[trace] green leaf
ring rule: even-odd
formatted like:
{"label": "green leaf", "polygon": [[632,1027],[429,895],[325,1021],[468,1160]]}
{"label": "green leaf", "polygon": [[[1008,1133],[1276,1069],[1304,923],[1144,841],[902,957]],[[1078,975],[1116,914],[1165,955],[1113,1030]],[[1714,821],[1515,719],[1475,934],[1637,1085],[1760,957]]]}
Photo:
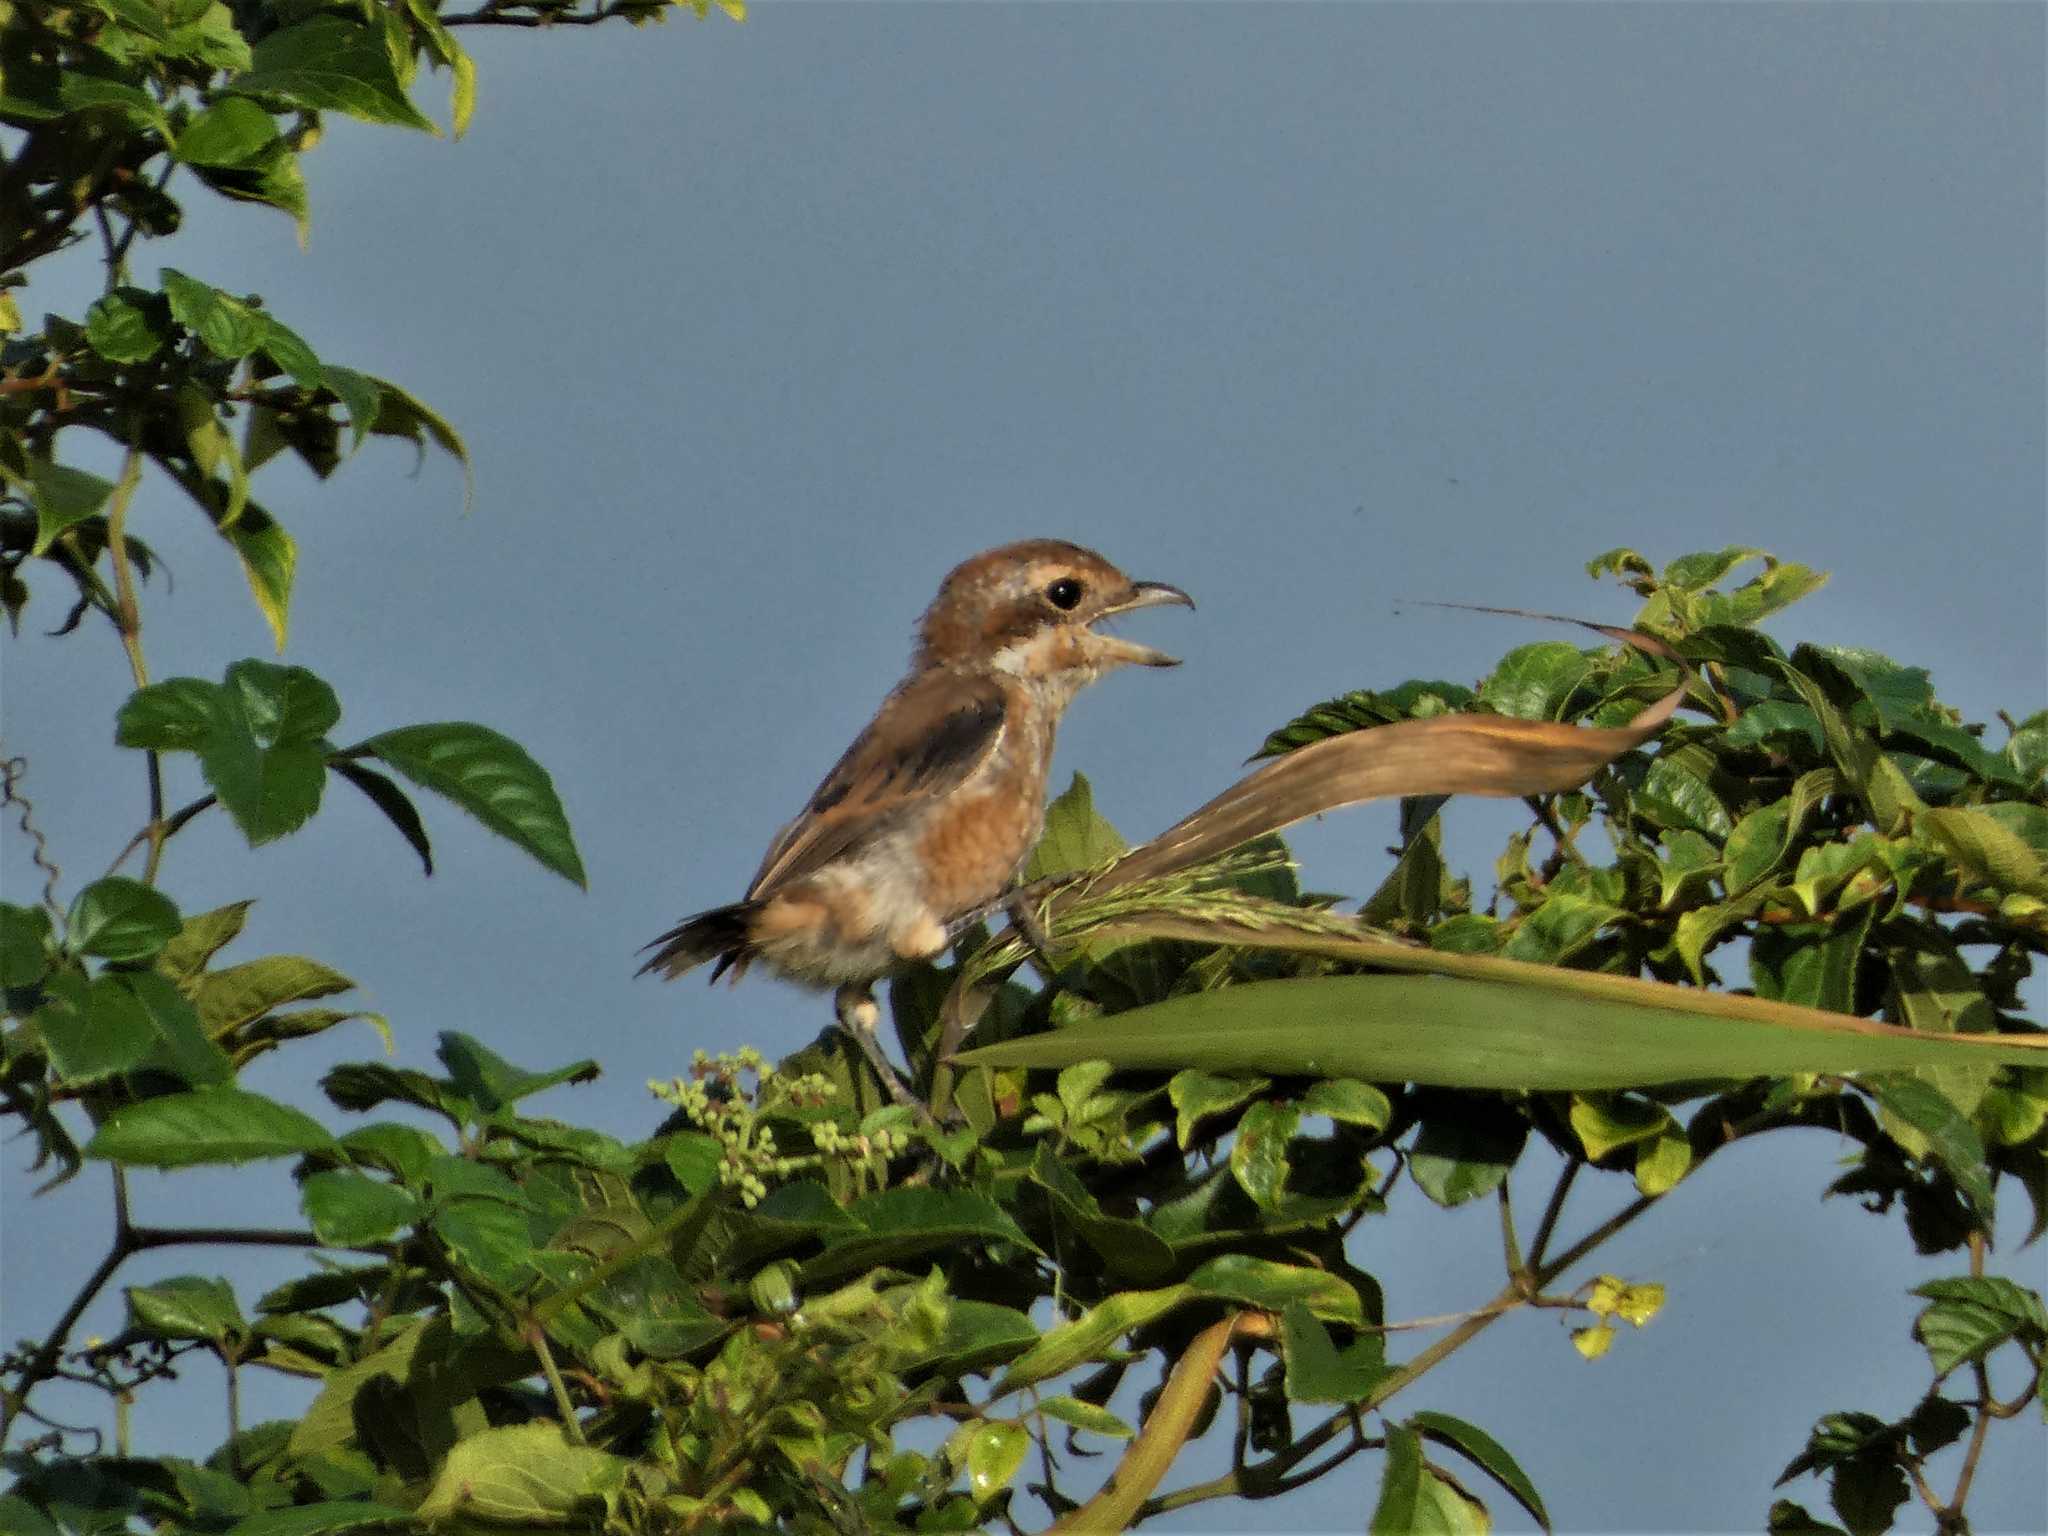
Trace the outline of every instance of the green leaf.
{"label": "green leaf", "polygon": [[66,530],[100,512],[114,492],[114,483],[94,474],[57,463],[49,459],[31,456],[27,462],[27,481],[24,488],[37,513],[37,534],[30,553],[42,557]]}
{"label": "green leaf", "polygon": [[1635,1162],[1634,1176],[1639,1193],[1646,1196],[1659,1196],[1666,1193],[1688,1174],[1693,1166],[1694,1154],[1688,1137],[1675,1126],[1638,1150]]}
{"label": "green leaf", "polygon": [[1880,1536],[1891,1528],[1898,1509],[1911,1495],[1905,1471],[1892,1459],[1873,1455],[1845,1460],[1832,1469],[1830,1503],[1852,1536]]}
{"label": "green leaf", "polygon": [[323,368],[323,383],[335,396],[348,418],[351,432],[351,452],[359,448],[370,432],[380,412],[383,392],[380,382],[369,375],[328,363]]}
{"label": "green leaf", "polygon": [[52,956],[53,930],[49,914],[42,908],[0,902],[0,988],[30,987],[47,972]]}
{"label": "green leaf", "polygon": [[1688,829],[1719,840],[1727,837],[1735,826],[1732,817],[1708,780],[1716,762],[1711,755],[1694,747],[1661,754],[1652,761],[1643,781],[1631,797],[1635,808],[1651,815],[1661,827],[1672,830]]}
{"label": "green leaf", "polygon": [[1269,734],[1254,758],[1275,756],[1322,739],[1409,718],[1427,718],[1468,709],[1476,696],[1469,687],[1442,681],[1412,680],[1387,691],[1355,690],[1312,707]]}
{"label": "green leaf", "polygon": [[1915,1076],[1896,1075],[1870,1079],[1866,1082],[1884,1108],[1917,1131],[1926,1142],[1926,1156],[1949,1174],[1988,1231],[1994,1220],[1993,1176],[1987,1165],[1983,1143],[1973,1124],[1939,1088]]}
{"label": "green leaf", "polygon": [[425,1499],[413,1513],[417,1519],[433,1522],[459,1517],[519,1524],[557,1524],[601,1514],[608,1499],[623,1487],[630,1464],[625,1459],[584,1445],[570,1445],[558,1425],[545,1421],[487,1429],[462,1439],[449,1452]]}
{"label": "green leaf", "polygon": [[176,270],[163,267],[160,279],[174,319],[195,333],[203,344],[217,357],[234,360],[247,356],[262,342],[266,318],[251,305]]}
{"label": "green leaf", "polygon": [[222,693],[220,686],[197,678],[179,677],[138,689],[123,703],[117,715],[116,743],[121,746],[155,751],[200,750],[216,726]]}
{"label": "green leaf", "polygon": [[154,957],[179,931],[181,923],[175,904],[153,888],[128,877],[108,876],[87,886],[75,898],[67,918],[67,943],[74,952],[116,962],[138,962]]}
{"label": "green leaf", "polygon": [[1172,1271],[1175,1261],[1172,1247],[1140,1222],[1104,1213],[1093,1193],[1054,1151],[1050,1142],[1040,1141],[1031,1166],[1031,1178],[1050,1194],[1063,1216],[1120,1279],[1139,1284],[1156,1283]]}
{"label": "green leaf", "polygon": [[1189,1276],[1186,1285],[1192,1294],[1242,1303],[1280,1313],[1291,1303],[1299,1302],[1320,1318],[1353,1327],[1362,1326],[1367,1320],[1356,1288],[1340,1275],[1324,1270],[1280,1263],[1239,1253],[1224,1253],[1202,1264]]}
{"label": "green leaf", "polygon": [[57,1080],[74,1087],[100,1082],[142,1065],[158,1042],[144,1007],[118,976],[104,975],[88,981],[74,972],[53,977],[48,987],[48,1000],[31,1016]]}
{"label": "green leaf", "polygon": [[168,977],[154,972],[131,972],[114,978],[134,996],[146,1015],[158,1042],[143,1067],[165,1072],[194,1088],[231,1082],[235,1071],[226,1054],[205,1035],[193,1008]]}
{"label": "green leaf", "polygon": [[1478,699],[1502,715],[1535,720],[1558,719],[1570,697],[1591,669],[1599,653],[1583,651],[1566,641],[1535,642],[1510,652],[1479,688]]}
{"label": "green leaf", "polygon": [[1791,1500],[1778,1500],[1771,1505],[1768,1517],[1768,1536],[1849,1536],[1841,1528],[1827,1524],[1813,1516],[1801,1505]]}
{"label": "green leaf", "polygon": [[476,101],[476,68],[473,58],[465,51],[457,48],[450,59],[451,79],[451,96],[450,111],[453,136],[459,140],[464,136],[472,119]]}
{"label": "green leaf", "polygon": [[276,97],[298,108],[338,111],[365,121],[409,127],[437,134],[435,126],[413,106],[399,80],[381,31],[338,16],[320,16],[269,34],[253,47],[251,67],[231,80],[229,89],[242,94]]}
{"label": "green leaf", "polygon": [[2048,901],[2048,865],[2028,841],[1999,818],[1982,809],[1950,808],[1923,811],[1914,819],[1915,834],[1926,833],[1967,871],[2001,891],[2019,892]]}
{"label": "green leaf", "polygon": [[1693,553],[1675,558],[1665,566],[1660,579],[1663,584],[1691,592],[1711,587],[1737,567],[1753,559],[1768,558],[1763,550],[1746,546],[1728,546],[1718,551]]}
{"label": "green leaf", "polygon": [[1358,1346],[1340,1352],[1323,1324],[1299,1301],[1289,1303],[1282,1313],[1281,1334],[1287,1399],[1298,1402],[1351,1403],[1360,1401],[1388,1373],[1378,1335],[1361,1335]]}
{"label": "green leaf", "polygon": [[248,1328],[227,1280],[182,1275],[144,1286],[126,1287],[130,1326],[151,1336],[169,1340],[192,1339],[222,1341],[247,1335]]}
{"label": "green leaf", "polygon": [[1844,1014],[1856,1012],[1856,981],[1865,945],[1876,911],[1867,905],[1831,922],[1769,925],[1756,934],[1751,943],[1750,966],[1752,980],[1758,997]]}
{"label": "green leaf", "polygon": [[85,1149],[85,1155],[135,1166],[166,1168],[246,1161],[333,1149],[335,1141],[323,1127],[299,1110],[263,1096],[234,1087],[220,1086],[146,1100],[111,1110]]}
{"label": "green leaf", "polygon": [[323,369],[315,352],[299,335],[274,318],[266,316],[260,350],[290,375],[299,388],[310,392],[320,389],[325,382]]}
{"label": "green leaf", "polygon": [[1574,1095],[1569,1112],[1570,1123],[1590,1161],[1598,1162],[1618,1149],[1657,1140],[1674,1127],[1673,1117],[1660,1105],[1630,1096]]}
{"label": "green leaf", "polygon": [[338,994],[356,986],[352,980],[310,958],[277,954],[205,974],[195,984],[190,995],[208,1036],[216,1038],[287,1004]]}
{"label": "green leaf", "polygon": [[280,142],[279,130],[271,114],[246,97],[224,96],[196,116],[177,137],[174,150],[179,159],[189,164],[218,167],[240,167],[271,152]]}
{"label": "green leaf", "polygon": [[363,747],[417,784],[445,796],[479,820],[489,830],[513,842],[551,870],[581,886],[587,882],[564,812],[548,774],[514,742],[482,725],[454,722],[406,727],[371,738]]}
{"label": "green leaf", "polygon": [[1409,1171],[1416,1184],[1431,1201],[1448,1208],[1492,1191],[1504,1180],[1521,1153],[1528,1132],[1528,1123],[1502,1105],[1440,1098],[1425,1113],[1409,1159]]}
{"label": "green leaf", "polygon": [[456,460],[463,469],[465,482],[465,511],[473,499],[474,488],[471,462],[461,437],[444,417],[409,392],[388,380],[374,379],[379,392],[379,407],[370,429],[377,434],[402,438],[422,448],[430,441]]}
{"label": "green leaf", "polygon": [[1791,831],[1790,807],[1779,800],[1766,805],[1744,816],[1731,833],[1725,846],[1726,888],[1731,897],[1739,896],[1764,881],[1782,860]]}
{"label": "green leaf", "polygon": [[1039,1413],[1080,1430],[1118,1438],[1130,1438],[1134,1432],[1131,1426],[1108,1410],[1065,1394],[1058,1394],[1040,1399],[1035,1406]]}
{"label": "green leaf", "polygon": [[229,1528],[225,1536],[325,1536],[329,1533],[413,1523],[410,1511],[355,1499],[265,1510],[244,1519]]}
{"label": "green leaf", "polygon": [[324,1243],[338,1247],[363,1247],[388,1241],[416,1223],[420,1214],[419,1203],[410,1192],[387,1183],[348,1171],[327,1171],[309,1175],[301,1189],[301,1204],[314,1230]]}
{"label": "green leaf", "polygon": [[900,1187],[864,1197],[845,1209],[857,1226],[825,1231],[826,1252],[804,1266],[803,1278],[806,1284],[904,1259],[919,1258],[964,1245],[989,1242],[1009,1243],[1036,1253],[1037,1247],[1002,1207],[972,1192]]}
{"label": "green leaf", "polygon": [[1810,709],[1802,704],[1780,699],[1766,699],[1748,707],[1727,730],[1723,738],[1732,747],[1768,747],[1802,743],[1816,754],[1825,749],[1819,724]]}
{"label": "green leaf", "polygon": [[329,759],[330,769],[365,795],[401,834],[421,859],[424,873],[430,877],[433,872],[432,848],[422,820],[410,798],[388,777],[354,762],[341,759]]}
{"label": "green leaf", "polygon": [[1189,1145],[1198,1122],[1209,1116],[1224,1113],[1253,1098],[1270,1084],[1264,1078],[1220,1077],[1194,1071],[1176,1072],[1168,1086],[1169,1099],[1176,1111],[1176,1143],[1184,1149]]}
{"label": "green leaf", "polygon": [[2037,1348],[2048,1340],[2048,1319],[2039,1296],[2001,1277],[1962,1277],[1925,1283],[1913,1292],[1934,1303],[1922,1312],[1913,1325],[1914,1335],[1927,1351],[1938,1379],[1962,1364],[1982,1358],[2011,1338],[2022,1338]]}
{"label": "green leaf", "polygon": [[1420,1435],[1403,1423],[1386,1425],[1386,1452],[1378,1500],[1369,1527],[1372,1536],[1411,1536],[1415,1533],[1439,1529],[1424,1521],[1424,1485],[1430,1477],[1423,1460]]}
{"label": "green leaf", "polygon": [[231,526],[224,526],[219,530],[239,558],[252,594],[281,652],[286,642],[290,603],[296,572],[296,544],[287,531],[264,510],[251,503]]}
{"label": "green leaf", "polygon": [[468,1118],[467,1107],[458,1096],[444,1091],[445,1085],[421,1072],[369,1062],[340,1064],[328,1071],[320,1080],[321,1089],[337,1107],[350,1112],[363,1112],[385,1102],[397,1101],[439,1113],[460,1124]]}
{"label": "green leaf", "polygon": [[104,359],[118,363],[140,363],[155,357],[169,338],[162,299],[138,289],[123,286],[103,296],[86,311],[86,341]]}
{"label": "green leaf", "polygon": [[1012,1423],[982,1423],[968,1438],[966,1460],[969,1492],[977,1504],[985,1503],[1009,1487],[1032,1443],[1029,1433],[1020,1425]]}
{"label": "green leaf", "polygon": [[1056,1377],[1103,1356],[1124,1334],[1157,1320],[1198,1294],[1185,1284],[1155,1290],[1117,1292],[1072,1321],[1052,1329],[1010,1364],[991,1396],[1000,1396],[1031,1383]]}
{"label": "green leaf", "polygon": [[1384,1092],[1372,1084],[1349,1079],[1327,1079],[1311,1085],[1298,1103],[1302,1116],[1324,1116],[1341,1123],[1356,1125],[1375,1131],[1385,1129],[1392,1120],[1392,1105]]}
{"label": "green leaf", "polygon": [[1105,864],[1126,850],[1127,845],[1114,827],[1094,810],[1090,781],[1077,772],[1067,789],[1047,807],[1044,830],[1026,865],[1022,876],[1026,883],[1057,874],[1086,870]]}
{"label": "green leaf", "polygon": [[390,1341],[370,1356],[331,1372],[314,1401],[291,1431],[285,1451],[294,1460],[342,1451],[361,1435],[364,1446],[422,1480],[462,1436],[483,1430],[487,1422],[476,1393],[534,1370],[532,1355],[481,1340],[468,1345],[454,1339],[446,1319],[437,1318],[419,1326],[409,1319],[395,1319],[382,1336]]}
{"label": "green leaf", "polygon": [[1552,1527],[1538,1491],[1511,1455],[1490,1436],[1476,1426],[1446,1414],[1430,1411],[1412,1415],[1407,1424],[1429,1439],[1458,1451],[1476,1464],[1504,1488],[1547,1531]]}
{"label": "green leaf", "polygon": [[588,1058],[545,1072],[530,1072],[513,1066],[474,1039],[460,1032],[442,1032],[436,1054],[448,1069],[453,1086],[487,1115],[561,1083],[587,1083],[599,1076],[599,1065]]}
{"label": "green leaf", "polygon": [[1710,593],[1701,597],[1693,614],[1698,627],[1722,625],[1750,626],[1812,593],[1827,582],[1829,575],[1792,562],[1779,563],[1765,555],[1766,570],[1729,594]]}
{"label": "green leaf", "polygon": [[[955,1297],[948,1306],[944,1332],[917,1361],[919,1369],[942,1370],[950,1374],[986,1370],[994,1364],[1015,1357],[1037,1342],[1040,1333],[1025,1313],[1010,1307]],[[1049,1403],[1041,1403],[1040,1408],[1049,1411]]]}
{"label": "green leaf", "polygon": [[417,1128],[388,1121],[380,1121],[353,1130],[341,1138],[341,1146],[358,1165],[376,1167],[392,1174],[409,1186],[423,1183],[433,1159],[447,1154],[442,1144],[430,1134]]}
{"label": "green leaf", "polygon": [[1519,922],[1501,953],[1504,958],[1542,965],[1558,965],[1593,942],[1604,928],[1626,916],[1622,909],[1595,898],[1561,890],[1551,895]]}
{"label": "green leaf", "polygon": [[1400,975],[1311,977],[1241,984],[1218,992],[1191,994],[1059,1030],[973,1048],[955,1058],[966,1066],[1041,1067],[1103,1058],[1123,1069],[1263,1072],[1525,1090],[1614,1088],[1810,1072],[1884,1071],[1965,1061],[2048,1066],[2032,1036],[1933,1036],[1826,1016],[1762,1001],[1589,973],[1518,966],[1499,960],[1348,940],[1329,947],[1383,964],[1464,972],[1459,980]]}
{"label": "green leaf", "polygon": [[217,953],[241,933],[253,902],[245,899],[185,919],[179,931],[157,955],[155,963],[158,970],[175,981],[183,982],[200,973]]}
{"label": "green leaf", "polygon": [[198,750],[203,774],[252,847],[294,831],[317,810],[326,779],[328,744],[321,734],[338,720],[339,706],[327,685],[305,669],[244,660],[229,667],[226,684],[218,695],[212,727]]}
{"label": "green leaf", "polygon": [[1275,1211],[1284,1203],[1289,1173],[1288,1144],[1299,1124],[1300,1112],[1296,1105],[1263,1100],[1252,1105],[1240,1118],[1230,1156],[1230,1167],[1241,1188],[1264,1210]]}

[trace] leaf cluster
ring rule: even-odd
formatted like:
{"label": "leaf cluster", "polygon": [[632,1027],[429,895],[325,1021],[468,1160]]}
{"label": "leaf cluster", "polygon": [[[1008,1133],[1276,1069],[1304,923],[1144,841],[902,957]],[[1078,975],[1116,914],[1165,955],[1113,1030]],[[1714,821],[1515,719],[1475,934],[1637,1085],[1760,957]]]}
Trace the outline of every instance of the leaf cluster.
{"label": "leaf cluster", "polygon": [[[591,1061],[529,1072],[461,1034],[441,1037],[437,1073],[366,1060],[330,1070],[319,1116],[244,1085],[251,1061],[356,1019],[350,979],[306,954],[223,961],[250,903],[186,915],[157,880],[168,840],[218,806],[253,848],[305,826],[337,778],[370,800],[431,872],[428,827],[405,785],[432,790],[567,879],[583,871],[551,780],[513,741],[466,721],[406,725],[338,746],[339,698],[309,670],[242,659],[213,679],[149,677],[137,590],[158,562],[132,525],[165,486],[199,509],[238,562],[281,648],[287,636],[298,549],[256,476],[287,454],[324,479],[374,435],[468,459],[454,427],[398,384],[333,360],[255,297],[166,266],[140,281],[130,257],[211,194],[310,218],[301,163],[333,116],[422,132],[421,70],[446,71],[457,136],[476,105],[464,26],[554,27],[658,19],[665,0],[498,0],[463,13],[429,0],[0,0],[0,607],[17,623],[38,572],[69,584],[68,630],[98,612],[118,633],[134,683],[114,736],[147,764],[151,804],[110,874],[45,905],[0,905],[0,1101],[60,1180],[91,1163],[114,1191],[110,1245],[50,1334],[0,1354],[6,1529],[218,1533],[977,1529],[1051,1510],[1058,1529],[1116,1529],[1214,1498],[1277,1498],[1365,1453],[1379,1464],[1374,1530],[1485,1530],[1494,1489],[1548,1523],[1543,1498],[1498,1439],[1461,1417],[1389,1409],[1396,1394],[1497,1320],[1531,1308],[1565,1311],[1589,1360],[1663,1303],[1654,1278],[1566,1275],[1731,1141],[1800,1125],[1832,1128],[1857,1150],[1832,1192],[1900,1213],[1921,1250],[1967,1253],[1968,1271],[1922,1287],[1913,1324],[1932,1380],[1906,1415],[1830,1414],[1786,1474],[1824,1476],[1846,1530],[1882,1531],[1912,1495],[1954,1531],[1989,1427],[2037,1401],[2044,1340],[2039,1294],[1985,1267],[2005,1180],[2048,1210],[2048,1071],[2019,992],[2048,936],[2048,713],[1987,733],[1940,703],[1925,673],[1864,650],[1778,646],[1755,628],[1824,578],[1746,547],[1652,563],[1624,549],[1593,562],[1641,595],[1644,648],[1525,645],[1472,685],[1423,680],[1319,703],[1270,734],[1268,758],[1412,721],[1518,720],[1610,729],[1681,688],[1691,714],[1571,791],[1533,796],[1486,899],[1445,861],[1437,793],[1403,801],[1400,848],[1355,915],[1297,886],[1278,836],[1118,884],[1126,847],[1078,783],[1054,808],[1028,875],[1051,884],[1048,950],[972,927],[945,966],[899,977],[889,1002],[920,1100],[896,1105],[837,1033],[775,1066],[740,1052],[656,1088],[669,1118],[637,1140],[532,1114],[532,1098],[595,1074]],[[1412,1353],[1353,1237],[1414,1190],[1429,1207],[1493,1198],[1502,1216],[1502,1291]],[[304,1226],[161,1228],[130,1206],[129,1172],[255,1163],[290,1169]],[[128,1287],[122,1329],[80,1345],[76,1325],[129,1258],[157,1247],[299,1249],[304,1271],[252,1300],[208,1272]],[[204,1462],[137,1452],[124,1408],[194,1354],[225,1367],[224,1440]],[[85,314],[26,323],[22,303],[35,264],[95,240],[106,280]],[[237,1382],[250,1369],[304,1378],[315,1396],[297,1421],[242,1425]],[[60,1379],[105,1392],[116,1439],[48,1420],[36,1403]],[[1564,1168],[1533,1230],[1513,1210],[1508,1175],[1540,1146]],[[1568,1198],[1578,1178],[1631,1181],[1622,1214],[1568,1236]],[[1230,1442],[1225,1473],[1170,1486],[1180,1450],[1212,1429]],[[1936,1494],[1928,1458],[1964,1442],[1955,1492]],[[200,794],[173,810],[162,786],[189,772]],[[1788,1500],[1773,1529],[1825,1529]]]}

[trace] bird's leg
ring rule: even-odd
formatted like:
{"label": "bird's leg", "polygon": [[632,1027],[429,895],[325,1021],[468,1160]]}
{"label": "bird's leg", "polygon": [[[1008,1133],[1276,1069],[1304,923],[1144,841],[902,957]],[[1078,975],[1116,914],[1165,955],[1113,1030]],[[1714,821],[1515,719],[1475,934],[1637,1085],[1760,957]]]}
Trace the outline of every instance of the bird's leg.
{"label": "bird's leg", "polygon": [[924,1108],[907,1089],[882,1050],[878,1037],[880,1010],[870,986],[850,982],[837,988],[834,1000],[839,1025],[857,1045],[893,1101],[900,1106],[922,1113]]}
{"label": "bird's leg", "polygon": [[1058,969],[1052,958],[1052,938],[1039,917],[1032,900],[1033,887],[1022,887],[1011,894],[1005,909],[1011,924],[1034,953],[1041,969],[1048,980],[1056,976]]}

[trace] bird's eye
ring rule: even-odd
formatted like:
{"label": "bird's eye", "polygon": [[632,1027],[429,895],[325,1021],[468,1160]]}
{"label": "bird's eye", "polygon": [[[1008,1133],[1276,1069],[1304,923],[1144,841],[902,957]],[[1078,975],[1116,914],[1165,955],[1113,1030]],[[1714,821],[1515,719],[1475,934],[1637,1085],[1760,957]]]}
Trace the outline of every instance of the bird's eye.
{"label": "bird's eye", "polygon": [[1082,582],[1070,577],[1063,577],[1051,583],[1046,590],[1046,597],[1057,609],[1070,610],[1075,609],[1083,594]]}

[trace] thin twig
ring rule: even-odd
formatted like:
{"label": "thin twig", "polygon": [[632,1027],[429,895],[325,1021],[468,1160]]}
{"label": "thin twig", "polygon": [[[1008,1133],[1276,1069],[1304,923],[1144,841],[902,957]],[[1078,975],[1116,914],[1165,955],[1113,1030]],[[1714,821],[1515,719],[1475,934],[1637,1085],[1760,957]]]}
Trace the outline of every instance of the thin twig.
{"label": "thin twig", "polygon": [[[1944,1507],[1937,1509],[1938,1529],[1943,1533],[1967,1530],[1964,1508],[1983,1450],[1993,1416],[1983,1411],[1983,1406],[1993,1401],[1987,1369],[1982,1357],[1970,1362],[1978,1393],[1979,1412],[1975,1415],[1970,1439],[1952,1496]],[[1973,1230],[1969,1236],[1970,1270],[1972,1278],[1981,1278],[1984,1272],[1985,1239],[1981,1230]]]}
{"label": "thin twig", "polygon": [[1532,1271],[1541,1267],[1551,1239],[1572,1185],[1582,1164],[1579,1158],[1568,1159],[1556,1182],[1540,1221],[1538,1230],[1528,1256],[1527,1267]]}

